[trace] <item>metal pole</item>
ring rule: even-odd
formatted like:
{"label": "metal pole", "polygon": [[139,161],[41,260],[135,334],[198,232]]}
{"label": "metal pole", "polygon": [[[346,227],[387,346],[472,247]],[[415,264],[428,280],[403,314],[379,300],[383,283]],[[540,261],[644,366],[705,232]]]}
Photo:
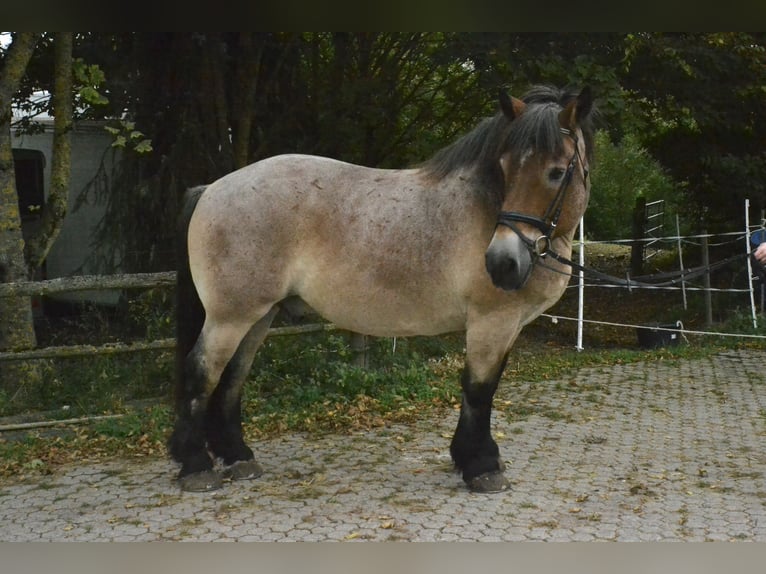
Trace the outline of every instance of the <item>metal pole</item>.
{"label": "metal pole", "polygon": [[582,340],[583,336],[584,314],[584,273],[583,269],[584,265],[584,254],[585,250],[584,233],[584,218],[581,218],[579,226],[579,237],[580,243],[579,258],[579,262],[581,269],[579,272],[578,295],[578,316],[577,339],[576,349],[579,351],[583,350]]}
{"label": "metal pole", "polygon": [[706,318],[706,326],[708,327],[712,326],[712,300],[710,286],[711,288],[709,265],[709,256],[707,230],[703,228],[701,241],[702,249],[702,263],[706,270],[703,276],[703,281],[705,298]]}
{"label": "metal pole", "polygon": [[757,320],[753,282],[753,274],[752,265],[750,257],[751,250],[750,237],[750,225],[749,212],[750,204],[749,199],[745,199],[745,249],[747,254],[746,258],[747,262],[748,282],[753,328],[757,330]]}
{"label": "metal pole", "polygon": [[686,288],[684,274],[684,267],[682,249],[682,245],[680,233],[680,227],[678,214],[676,214],[676,221],[677,239],[679,258],[679,262],[681,274],[681,280],[682,294],[683,304],[684,310],[687,310],[687,301]]}

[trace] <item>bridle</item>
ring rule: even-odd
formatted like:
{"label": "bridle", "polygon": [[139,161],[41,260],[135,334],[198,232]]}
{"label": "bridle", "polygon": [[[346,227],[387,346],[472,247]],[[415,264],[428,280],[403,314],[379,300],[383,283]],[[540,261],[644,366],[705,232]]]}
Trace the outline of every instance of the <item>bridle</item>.
{"label": "bridle", "polygon": [[[588,170],[581,158],[576,134],[572,129],[560,128],[561,133],[571,138],[574,143],[574,152],[569,162],[565,173],[558,190],[555,196],[542,217],[511,211],[500,211],[496,225],[503,225],[514,231],[529,250],[534,260],[538,257],[543,258],[548,254],[551,249],[552,238],[559,220],[565,200],[567,190],[571,181],[578,162],[583,165],[583,182],[587,185]],[[541,231],[542,235],[533,241],[523,234],[514,223],[518,222],[532,225]]]}

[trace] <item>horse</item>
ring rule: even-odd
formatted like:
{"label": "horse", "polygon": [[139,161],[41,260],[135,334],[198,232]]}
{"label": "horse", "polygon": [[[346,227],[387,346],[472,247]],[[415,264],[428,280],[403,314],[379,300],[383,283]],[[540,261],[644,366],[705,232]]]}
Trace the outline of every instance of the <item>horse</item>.
{"label": "horse", "polygon": [[210,491],[221,487],[224,479],[254,479],[264,472],[242,437],[241,392],[254,357],[282,303],[297,298],[341,329],[379,337],[433,336],[450,332],[465,331],[465,362],[461,377],[462,401],[456,429],[450,444],[450,454],[469,491],[498,492],[510,488],[498,446],[491,433],[492,402],[510,350],[522,328],[555,303],[566,289],[572,270],[547,253],[571,257],[573,236],[588,203],[590,184],[588,172],[593,150],[593,99],[588,86],[578,92],[537,85],[519,99],[500,91],[498,112],[425,161],[408,169],[375,169],[314,155],[286,154],[263,159],[187,192],[179,219],[175,425],[169,440],[169,453],[181,466],[177,479],[183,491]]}

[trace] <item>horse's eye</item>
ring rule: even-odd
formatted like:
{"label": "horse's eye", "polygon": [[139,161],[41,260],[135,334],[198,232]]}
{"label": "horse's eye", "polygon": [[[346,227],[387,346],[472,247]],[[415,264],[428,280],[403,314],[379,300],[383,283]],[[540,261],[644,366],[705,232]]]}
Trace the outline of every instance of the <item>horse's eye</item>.
{"label": "horse's eye", "polygon": [[548,176],[550,181],[555,182],[559,181],[564,176],[565,170],[562,168],[553,168],[549,171]]}

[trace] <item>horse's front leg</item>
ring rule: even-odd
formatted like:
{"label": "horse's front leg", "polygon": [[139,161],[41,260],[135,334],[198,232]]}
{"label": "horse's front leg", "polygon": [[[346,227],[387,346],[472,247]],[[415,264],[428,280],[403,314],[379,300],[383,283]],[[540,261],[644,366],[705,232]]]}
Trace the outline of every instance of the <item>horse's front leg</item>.
{"label": "horse's front leg", "polygon": [[493,398],[508,356],[508,352],[517,332],[508,337],[507,326],[500,332],[483,329],[468,328],[466,362],[461,381],[462,391],[462,400],[459,421],[451,444],[450,451],[456,467],[462,471],[463,479],[471,490],[479,492],[499,492],[509,489],[509,482],[504,475],[504,464],[499,452],[498,446],[491,434],[491,418]]}

